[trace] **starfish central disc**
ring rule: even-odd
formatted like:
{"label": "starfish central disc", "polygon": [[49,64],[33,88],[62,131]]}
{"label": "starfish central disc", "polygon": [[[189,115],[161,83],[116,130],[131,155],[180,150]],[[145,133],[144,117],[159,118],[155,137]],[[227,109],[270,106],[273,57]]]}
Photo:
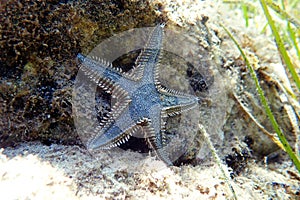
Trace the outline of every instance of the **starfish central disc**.
{"label": "starfish central disc", "polygon": [[156,106],[161,104],[159,93],[157,91],[154,84],[146,84],[148,85],[144,85],[139,88],[132,94],[131,98],[131,102],[129,106],[129,110],[131,118],[135,121],[141,120],[141,116],[143,118],[150,118],[151,117],[149,112],[152,107],[153,110],[154,106],[156,109]]}

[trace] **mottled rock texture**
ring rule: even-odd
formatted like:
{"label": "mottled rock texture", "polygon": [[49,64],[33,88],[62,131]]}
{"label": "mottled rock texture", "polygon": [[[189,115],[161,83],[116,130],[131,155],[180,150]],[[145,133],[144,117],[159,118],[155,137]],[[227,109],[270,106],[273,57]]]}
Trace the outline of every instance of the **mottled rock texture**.
{"label": "mottled rock texture", "polygon": [[162,15],[159,4],[151,4],[147,1],[99,1],[95,0],[89,1],[62,1],[56,0],[26,1],[9,0],[11,1],[1,1],[0,10],[0,63],[1,67],[0,80],[0,147],[9,146],[21,141],[39,140],[47,144],[54,142],[69,144],[81,143],[74,131],[74,123],[72,119],[71,96],[73,82],[78,70],[78,65],[75,59],[78,52],[88,53],[91,49],[105,38],[122,31],[137,27],[152,26],[162,21]]}

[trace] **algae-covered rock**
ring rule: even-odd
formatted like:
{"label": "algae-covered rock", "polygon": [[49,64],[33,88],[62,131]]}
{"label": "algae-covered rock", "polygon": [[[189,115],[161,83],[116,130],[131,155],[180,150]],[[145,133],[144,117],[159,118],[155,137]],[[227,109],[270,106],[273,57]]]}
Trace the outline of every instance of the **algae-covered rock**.
{"label": "algae-covered rock", "polygon": [[141,26],[152,26],[162,21],[162,14],[159,10],[160,4],[151,4],[147,1],[61,1],[57,0],[45,1],[19,1],[12,0],[1,2],[0,11],[0,18],[1,22],[0,29],[1,36],[0,45],[1,54],[0,59],[1,70],[0,77],[0,146],[12,145],[20,141],[40,140],[46,143],[59,142],[71,144],[80,142],[74,130],[71,108],[71,99],[72,85],[78,70],[78,64],[75,59],[78,52],[87,53],[102,40],[118,32]]}

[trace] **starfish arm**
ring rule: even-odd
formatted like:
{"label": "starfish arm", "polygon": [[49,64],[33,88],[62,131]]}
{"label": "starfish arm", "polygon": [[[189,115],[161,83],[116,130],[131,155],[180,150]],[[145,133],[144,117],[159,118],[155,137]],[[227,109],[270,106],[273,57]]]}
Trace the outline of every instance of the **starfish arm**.
{"label": "starfish arm", "polygon": [[[121,88],[119,84],[114,82],[110,79],[106,77],[101,76],[100,72],[98,71],[102,69],[99,67],[100,69],[95,70],[92,66],[95,61],[96,60],[88,60],[87,68],[84,64],[81,68],[85,75],[97,83],[97,85],[103,89],[108,93],[112,95],[112,97],[118,100],[112,107],[110,112],[109,112],[107,116],[104,117],[100,123],[101,128],[107,128],[106,126],[110,125],[113,120],[117,118],[120,114],[122,110],[123,110],[127,107],[130,102],[130,99],[127,91],[122,88]],[[88,58],[84,57],[80,54],[79,55],[80,59],[86,59]],[[102,66],[102,68],[104,67],[106,66]]]}
{"label": "starfish arm", "polygon": [[150,111],[150,116],[148,122],[144,127],[143,125],[143,131],[147,142],[149,147],[154,150],[155,153],[158,157],[160,159],[166,163],[169,166],[173,165],[171,160],[169,158],[165,150],[164,144],[165,144],[164,130],[160,129],[162,125],[164,128],[164,122],[160,117],[160,111],[161,113],[160,106],[156,107],[152,107]]}
{"label": "starfish arm", "polygon": [[97,82],[97,80],[101,77],[105,77],[110,80],[116,83],[121,81],[125,81],[123,80],[126,79],[126,81],[135,81],[132,75],[122,71],[122,69],[118,67],[114,67],[110,62],[106,61],[101,58],[94,56],[91,57],[85,56],[79,53],[76,58],[82,63],[80,69],[90,78],[94,81]]}
{"label": "starfish arm", "polygon": [[146,66],[150,63],[157,63],[158,59],[161,49],[163,36],[163,32],[164,24],[160,24],[155,27],[154,28],[151,34],[145,47],[141,52],[137,58],[135,62],[135,64],[129,75],[135,80],[139,80],[143,77],[143,73]]}
{"label": "starfish arm", "polygon": [[162,45],[163,35],[163,31],[164,25],[162,24],[158,24],[160,25],[155,26],[151,34],[145,47],[140,54],[137,59],[134,66],[145,65],[150,62],[151,63],[155,63],[157,60]]}
{"label": "starfish arm", "polygon": [[129,110],[127,107],[120,115],[117,119],[108,126],[102,127],[98,126],[95,130],[96,133],[95,133],[93,138],[88,142],[87,148],[91,150],[102,149],[110,149],[110,148],[118,146],[123,143],[127,141],[130,137],[131,136],[139,130],[141,129],[139,122],[130,121],[130,115]]}
{"label": "starfish arm", "polygon": [[80,69],[89,77],[95,81],[97,81],[97,78],[102,77],[107,77],[113,81],[117,82],[122,75],[122,71],[120,68],[116,68],[112,66],[112,64],[100,58],[96,57],[88,57],[81,54],[78,54],[77,56],[78,60],[82,63]]}
{"label": "starfish arm", "polygon": [[[92,58],[86,57],[80,54],[78,54],[78,58],[82,63],[81,68],[80,66],[81,71],[83,71],[85,75],[109,93],[111,93],[114,98],[114,94],[118,99],[122,98],[116,94],[112,93],[116,87],[117,85],[118,87],[122,86],[123,90],[122,89],[123,97],[127,95],[129,91],[136,89],[136,80],[134,80],[131,76],[126,73],[122,72],[122,70],[118,68],[113,67],[112,65],[107,62],[106,62],[99,58],[94,57]],[[117,89],[120,90],[120,88]]]}
{"label": "starfish arm", "polygon": [[151,122],[149,125],[143,127],[144,134],[146,135],[146,140],[150,148],[153,149],[158,158],[165,162],[168,166],[172,166],[173,164],[169,157],[168,156],[163,146],[163,138],[161,133],[160,130],[153,130],[155,129],[151,126]]}
{"label": "starfish arm", "polygon": [[171,116],[177,115],[183,112],[185,112],[194,108],[198,105],[199,98],[195,96],[189,95],[183,96],[175,95],[171,96],[163,95],[161,98],[162,102],[163,108],[162,107],[161,117],[164,118]]}

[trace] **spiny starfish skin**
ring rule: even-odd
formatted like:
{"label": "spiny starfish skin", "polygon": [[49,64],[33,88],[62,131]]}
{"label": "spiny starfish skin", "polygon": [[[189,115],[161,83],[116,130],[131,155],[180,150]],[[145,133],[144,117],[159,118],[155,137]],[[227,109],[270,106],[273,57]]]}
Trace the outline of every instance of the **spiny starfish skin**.
{"label": "spiny starfish skin", "polygon": [[98,84],[102,88],[111,94],[118,101],[113,106],[108,116],[102,120],[95,130],[95,136],[89,140],[87,146],[88,150],[105,149],[115,147],[127,141],[132,135],[138,131],[143,133],[149,145],[156,153],[158,157],[168,165],[172,165],[172,162],[164,150],[164,142],[165,122],[167,117],[177,115],[184,111],[191,109],[197,105],[199,99],[195,96],[190,95],[177,91],[162,86],[158,80],[159,72],[159,59],[161,51],[164,24],[160,24],[154,28],[146,46],[142,51],[135,62],[135,65],[130,72],[125,72],[98,58],[91,58],[78,54],[78,58],[82,63],[81,70],[90,78]]}

